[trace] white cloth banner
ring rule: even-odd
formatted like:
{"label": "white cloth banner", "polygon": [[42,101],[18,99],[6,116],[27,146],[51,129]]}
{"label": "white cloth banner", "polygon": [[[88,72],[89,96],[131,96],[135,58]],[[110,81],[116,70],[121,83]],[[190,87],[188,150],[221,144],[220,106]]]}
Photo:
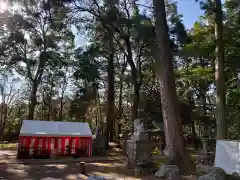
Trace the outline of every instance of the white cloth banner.
{"label": "white cloth banner", "polygon": [[231,174],[235,172],[240,173],[240,141],[221,140],[217,140],[216,147],[215,163],[215,167],[219,167],[223,169],[227,174]]}

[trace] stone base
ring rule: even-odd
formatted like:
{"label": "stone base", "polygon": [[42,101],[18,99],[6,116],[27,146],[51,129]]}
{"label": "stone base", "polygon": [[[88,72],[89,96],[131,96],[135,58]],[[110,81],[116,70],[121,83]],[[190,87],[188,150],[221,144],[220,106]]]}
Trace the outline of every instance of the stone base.
{"label": "stone base", "polygon": [[175,165],[168,165],[162,164],[160,167],[159,172],[158,170],[155,174],[156,177],[164,178],[168,178],[170,180],[180,180],[181,178],[180,176],[178,167]]}
{"label": "stone base", "polygon": [[214,168],[214,167],[207,165],[200,164],[196,165],[196,171],[197,175],[200,175],[205,174],[211,172]]}
{"label": "stone base", "polygon": [[226,173],[223,169],[219,168],[214,168],[212,171],[207,174],[204,175],[199,177],[198,180],[225,180],[226,174]]}
{"label": "stone base", "polygon": [[151,143],[150,145],[149,141],[142,140],[140,141],[136,141],[128,140],[127,143],[127,157],[128,155],[127,167],[135,167],[135,166],[137,162],[146,161],[150,161],[151,159]]}
{"label": "stone base", "polygon": [[130,138],[130,140],[135,141],[147,141],[148,140],[148,136],[143,133],[138,134],[140,135],[132,135]]}

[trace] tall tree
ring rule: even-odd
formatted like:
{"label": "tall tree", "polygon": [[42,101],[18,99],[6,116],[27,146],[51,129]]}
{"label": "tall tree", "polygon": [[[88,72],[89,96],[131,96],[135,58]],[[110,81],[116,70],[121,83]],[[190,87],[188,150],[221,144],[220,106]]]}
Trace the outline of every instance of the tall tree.
{"label": "tall tree", "polygon": [[5,47],[4,52],[9,54],[8,59],[7,57],[4,63],[13,68],[20,75],[26,78],[31,83],[31,91],[29,97],[29,108],[28,119],[34,119],[34,113],[37,102],[37,92],[42,80],[43,75],[46,69],[52,66],[53,67],[63,61],[63,50],[73,45],[73,36],[69,26],[67,26],[65,21],[66,17],[65,9],[61,8],[61,14],[59,10],[54,8],[54,4],[49,1],[38,1],[34,0],[32,1],[26,1],[19,3],[21,10],[13,14],[9,13],[7,17],[6,15],[5,42],[0,43]]}
{"label": "tall tree", "polygon": [[181,118],[177,99],[175,83],[173,68],[173,64],[172,57],[169,40],[168,28],[166,19],[166,15],[165,4],[164,0],[153,0],[156,23],[156,35],[158,51],[157,63],[160,69],[159,70],[160,88],[161,100],[163,115],[167,149],[169,153],[170,158],[173,160],[175,164],[180,165],[181,164],[180,168],[184,171],[189,171],[190,165],[191,165],[190,160],[185,150],[183,140],[183,135],[181,127]]}
{"label": "tall tree", "polygon": [[[107,26],[106,31],[107,52],[108,56],[107,67],[107,82],[108,86],[107,91],[107,118],[106,116],[107,122],[107,126],[105,132],[106,143],[105,145],[107,149],[108,147],[108,142],[113,140],[114,136],[114,127],[115,113],[114,115],[115,109],[115,99],[114,80],[114,48],[113,43],[114,31],[112,27]],[[110,23],[116,21],[117,12],[115,7],[116,3],[116,2],[111,0],[107,0],[106,2],[107,8],[107,16],[109,19]]]}
{"label": "tall tree", "polygon": [[214,0],[215,8],[215,26],[216,46],[216,53],[215,70],[216,90],[216,108],[217,128],[217,139],[227,138],[227,125],[226,110],[225,89],[224,65],[224,54],[223,33],[223,16],[221,0]]}

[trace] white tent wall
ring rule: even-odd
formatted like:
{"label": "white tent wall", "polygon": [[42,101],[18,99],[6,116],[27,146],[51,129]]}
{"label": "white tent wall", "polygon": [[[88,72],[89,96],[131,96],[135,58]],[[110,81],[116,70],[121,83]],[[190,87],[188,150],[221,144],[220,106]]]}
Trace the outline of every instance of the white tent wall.
{"label": "white tent wall", "polygon": [[30,120],[24,120],[20,132],[19,139],[18,154],[25,156],[37,156],[36,153],[41,155],[47,152],[49,154],[54,154],[69,155],[74,154],[78,156],[92,156],[92,133],[88,123],[82,122],[64,122],[52,121]]}
{"label": "white tent wall", "polygon": [[240,173],[240,141],[226,140],[217,140],[216,147],[216,148],[215,167],[219,167],[223,169],[227,174],[231,174],[235,172]]}
{"label": "white tent wall", "polygon": [[66,122],[52,121],[32,120],[23,120],[22,126],[20,132],[20,136],[70,136],[74,137],[75,136],[88,137],[92,137],[92,133],[88,123],[84,122]]}

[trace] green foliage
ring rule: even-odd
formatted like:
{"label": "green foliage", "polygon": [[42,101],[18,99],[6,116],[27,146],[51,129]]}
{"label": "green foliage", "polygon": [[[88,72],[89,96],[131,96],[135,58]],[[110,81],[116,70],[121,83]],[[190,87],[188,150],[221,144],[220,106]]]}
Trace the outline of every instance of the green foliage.
{"label": "green foliage", "polygon": [[80,48],[75,51],[75,55],[76,61],[74,62],[75,68],[76,66],[75,71],[73,74],[73,75],[76,80],[76,81],[81,80],[82,80],[84,85],[87,86],[92,86],[93,84],[97,85],[100,77],[99,72],[100,64],[97,60],[97,58],[101,55],[98,47],[96,47],[93,45],[92,45],[85,50],[85,51]]}
{"label": "green foliage", "polygon": [[[9,13],[9,16],[4,17],[5,21],[5,41],[0,45],[6,51],[2,52],[10,58],[6,59],[5,64],[10,66],[16,70],[16,72],[25,77],[31,81],[36,80],[42,76],[44,68],[57,65],[55,63],[60,63],[63,58],[63,54],[59,53],[59,51],[63,51],[73,46],[73,35],[70,29],[66,26],[56,27],[58,26],[54,26],[59,23],[58,18],[61,18],[61,23],[64,23],[64,17],[59,13],[54,11],[54,7],[48,6],[49,9],[45,9],[46,6],[44,5],[43,1],[24,1],[24,3],[20,5],[22,9],[21,11],[14,14]],[[64,44],[69,44],[68,46],[62,45]]]}
{"label": "green foliage", "polygon": [[[33,1],[20,1],[21,11],[0,13],[0,73],[11,71],[26,80],[30,85],[37,84],[36,98],[37,98],[36,118],[41,119],[78,121],[78,119],[88,119],[94,126],[103,123],[106,116],[107,72],[107,62],[109,51],[108,42],[109,34],[113,35],[113,39],[115,87],[115,100],[116,112],[113,111],[117,123],[122,125],[121,129],[131,129],[131,123],[132,107],[135,95],[139,93],[138,116],[144,117],[150,126],[154,120],[162,123],[161,101],[158,75],[159,67],[155,64],[156,53],[156,47],[155,26],[152,15],[151,8],[144,8],[136,1],[130,2],[121,0],[110,10],[107,5],[97,0],[91,1],[87,0],[43,1],[31,0]],[[192,29],[186,30],[182,21],[183,17],[178,11],[177,2],[168,0],[166,4],[167,18],[174,62],[175,78],[182,119],[186,129],[190,129],[189,125],[194,121],[196,127],[200,128],[198,135],[202,133],[204,124],[215,125],[215,80],[214,66],[216,41],[215,43],[214,10],[212,1],[208,0],[198,1],[205,15],[195,23]],[[229,133],[232,138],[237,138],[239,134],[239,97],[240,47],[240,22],[239,3],[229,1],[224,4],[225,11],[224,16],[225,74],[225,79],[227,83],[227,94],[226,98],[229,115]],[[13,107],[9,115],[9,126],[16,130],[19,126],[20,119],[26,118],[28,97],[30,93],[29,88],[25,88],[25,93]],[[79,34],[85,36],[88,46],[78,46],[75,50],[74,43],[76,33],[73,27],[75,27]],[[210,125],[209,131],[215,130]],[[139,85],[138,91],[133,90]]]}

